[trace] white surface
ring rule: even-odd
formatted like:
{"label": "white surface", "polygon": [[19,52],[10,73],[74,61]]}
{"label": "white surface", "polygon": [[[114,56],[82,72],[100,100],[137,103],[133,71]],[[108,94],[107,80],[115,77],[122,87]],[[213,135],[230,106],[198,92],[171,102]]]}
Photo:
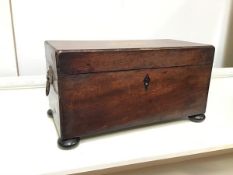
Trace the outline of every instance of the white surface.
{"label": "white surface", "polygon": [[211,77],[214,78],[222,78],[233,77],[233,67],[229,68],[214,68],[212,69],[212,73]]}
{"label": "white surface", "polygon": [[11,15],[10,11],[9,0],[0,0],[0,77],[3,76],[15,76],[17,75],[15,57],[15,52],[14,48],[13,37],[11,21]]}
{"label": "white surface", "polygon": [[231,37],[228,27],[231,20],[230,12],[233,0],[138,0],[100,0],[96,1],[92,0],[42,0],[38,1],[24,0],[12,0],[13,12],[20,72],[21,75],[40,75],[45,73],[44,40],[54,40],[58,39],[73,40],[79,40],[138,39],[159,39],[164,38],[177,39],[216,45],[215,66],[221,67],[223,64],[227,38]]}
{"label": "white surface", "polygon": [[75,149],[67,151],[61,150],[56,146],[57,134],[55,128],[51,119],[46,116],[46,112],[48,108],[48,101],[46,97],[44,88],[13,90],[0,90],[0,104],[1,108],[0,123],[0,136],[1,140],[0,149],[0,174],[38,174],[56,172],[82,172],[97,169],[103,169],[109,167],[115,167],[129,164],[189,155],[223,149],[233,148],[233,141],[232,137],[233,129],[233,112],[232,108],[233,104],[233,78],[216,78],[211,81],[209,100],[206,114],[207,118],[204,123],[193,123],[187,120],[182,121],[178,121],[130,130],[104,135],[97,137],[81,140],[80,145]]}
{"label": "white surface", "polygon": [[[46,75],[41,75],[43,76],[28,76],[10,77],[0,77],[0,90],[15,89],[35,88],[42,87],[44,88],[46,83]],[[233,73],[232,74],[233,76]]]}
{"label": "white surface", "polygon": [[116,173],[106,174],[107,175],[232,175],[233,169],[233,155],[231,152],[230,154],[226,154],[215,156],[211,156],[206,158],[202,158],[175,163],[171,163],[163,165],[159,165],[150,167],[145,167],[143,168],[130,170]]}

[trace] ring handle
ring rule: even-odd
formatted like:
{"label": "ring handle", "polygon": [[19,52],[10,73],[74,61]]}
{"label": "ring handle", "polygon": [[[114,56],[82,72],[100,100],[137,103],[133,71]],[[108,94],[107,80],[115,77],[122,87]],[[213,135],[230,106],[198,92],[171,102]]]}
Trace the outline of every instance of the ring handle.
{"label": "ring handle", "polygon": [[50,91],[50,87],[53,83],[53,71],[51,66],[49,66],[49,70],[48,68],[46,79],[47,79],[46,84],[46,96],[48,96]]}

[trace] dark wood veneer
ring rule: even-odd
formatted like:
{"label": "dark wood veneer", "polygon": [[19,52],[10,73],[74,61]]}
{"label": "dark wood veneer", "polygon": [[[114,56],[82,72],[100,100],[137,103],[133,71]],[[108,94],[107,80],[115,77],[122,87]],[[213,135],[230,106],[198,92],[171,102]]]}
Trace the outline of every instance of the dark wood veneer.
{"label": "dark wood veneer", "polygon": [[45,42],[47,62],[47,67],[53,70],[53,82],[50,86],[49,97],[52,114],[60,137],[59,144],[66,147],[70,145],[75,145],[79,139],[87,136],[134,127],[157,122],[178,119],[190,116],[194,116],[194,120],[198,120],[198,115],[202,116],[205,112],[214,53],[214,47],[210,45],[205,45],[180,41],[167,40],[149,41],[87,41],[51,41]]}

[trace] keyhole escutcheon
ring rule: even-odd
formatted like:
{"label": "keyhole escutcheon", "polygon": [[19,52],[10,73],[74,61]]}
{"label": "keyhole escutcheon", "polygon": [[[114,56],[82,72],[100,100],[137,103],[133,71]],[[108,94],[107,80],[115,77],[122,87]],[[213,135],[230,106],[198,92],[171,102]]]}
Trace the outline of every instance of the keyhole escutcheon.
{"label": "keyhole escutcheon", "polygon": [[150,78],[148,74],[146,74],[146,75],[143,82],[144,82],[144,86],[145,90],[147,90],[149,86],[150,82]]}

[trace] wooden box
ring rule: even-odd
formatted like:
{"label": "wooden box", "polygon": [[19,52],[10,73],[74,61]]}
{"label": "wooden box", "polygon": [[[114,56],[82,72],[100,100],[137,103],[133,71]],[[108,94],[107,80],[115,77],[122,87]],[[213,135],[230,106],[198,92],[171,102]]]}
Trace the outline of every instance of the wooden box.
{"label": "wooden box", "polygon": [[58,142],[61,147],[70,147],[76,145],[81,138],[103,133],[125,129],[127,128],[188,117],[193,121],[200,121],[204,120],[210,79],[213,61],[214,51],[214,46],[187,42],[171,40],[141,40],[137,41],[45,41],[47,69],[47,78],[46,93],[49,97],[50,107],[48,114],[53,117],[59,136]]}

